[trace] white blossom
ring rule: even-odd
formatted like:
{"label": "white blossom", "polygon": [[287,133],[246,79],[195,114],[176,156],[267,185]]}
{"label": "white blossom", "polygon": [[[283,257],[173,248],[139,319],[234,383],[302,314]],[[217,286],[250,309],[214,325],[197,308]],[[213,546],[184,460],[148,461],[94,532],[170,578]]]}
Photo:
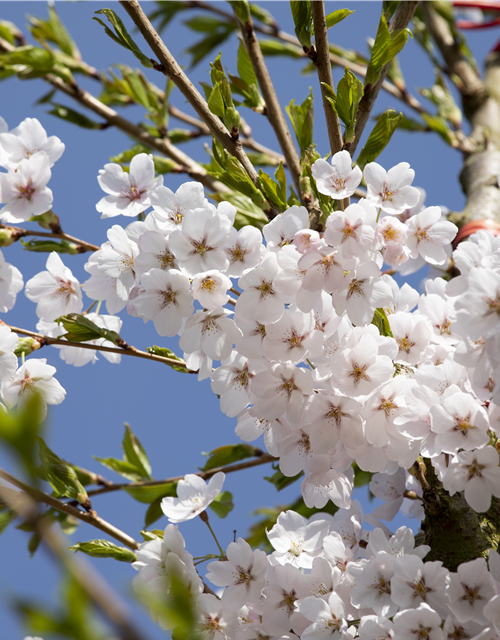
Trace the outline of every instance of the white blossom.
{"label": "white blossom", "polygon": [[162,498],[161,506],[162,510],[172,523],[179,523],[192,519],[205,510],[221,491],[225,476],[221,471],[211,477],[207,485],[203,479],[196,475],[192,474],[187,474],[184,479],[179,481],[177,487],[177,498],[169,497]]}

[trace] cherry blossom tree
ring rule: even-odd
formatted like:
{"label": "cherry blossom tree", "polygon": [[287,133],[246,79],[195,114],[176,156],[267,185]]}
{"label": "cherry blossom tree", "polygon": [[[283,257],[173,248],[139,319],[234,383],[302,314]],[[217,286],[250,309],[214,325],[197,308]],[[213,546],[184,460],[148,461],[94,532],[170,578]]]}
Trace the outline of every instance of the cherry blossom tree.
{"label": "cherry blossom tree", "polygon": [[[31,631],[53,637],[142,640],[147,637],[113,591],[67,551],[128,563],[135,595],[157,625],[178,640],[334,639],[495,640],[500,639],[500,185],[499,46],[487,58],[483,77],[469,50],[462,29],[492,27],[500,21],[498,2],[384,1],[368,57],[328,42],[328,37],[353,11],[335,8],[327,14],[323,0],[290,2],[295,36],[282,31],[266,7],[247,3],[160,2],[150,17],[136,0],[122,0],[114,9],[96,9],[101,37],[109,37],[164,81],[162,85],[125,65],[101,74],[83,61],[77,45],[50,4],[47,19],[30,17],[31,44],[13,23],[0,20],[0,69],[3,78],[40,79],[52,88],[40,102],[51,102],[55,116],[86,129],[115,127],[134,139],[133,146],[94,171],[103,194],[95,206],[97,216],[116,219],[99,245],[67,234],[72,218],[54,213],[57,195],[47,186],[66,144],[31,117],[13,125],[0,119],[0,441],[20,470],[19,475],[0,468],[0,532],[15,521],[32,534],[29,549],[45,544],[68,574],[63,614],[19,604]],[[156,481],[140,437],[126,423],[122,458],[95,458],[99,464],[128,482],[112,481],[48,446],[45,425],[61,403],[75,402],[64,389],[65,370],[94,363],[99,352],[119,371],[123,357],[148,359],[209,384],[240,442],[214,448],[200,471]],[[398,128],[438,135],[465,158],[461,178],[467,205],[460,213],[429,202],[406,158],[387,168],[377,161]],[[234,509],[232,493],[224,489],[226,475],[273,463],[271,482],[278,489],[301,481],[296,502],[273,510],[224,548],[210,522]],[[265,61],[269,55],[301,57],[319,85],[329,141],[313,139],[313,94],[283,111]],[[194,64],[211,55],[210,73],[200,92],[168,49],[162,31],[179,13],[195,11],[189,27],[205,36],[191,51]],[[434,109],[424,106],[406,87],[397,56],[406,46],[422,46],[437,70],[437,80],[424,94]],[[133,537],[95,511],[97,495],[122,491],[147,507]],[[153,322],[158,338],[174,338],[180,355],[166,346],[136,347],[125,340],[127,316]],[[185,545],[183,523],[200,517],[218,550],[195,557]],[[37,274],[24,283],[21,266],[9,263],[9,247],[18,241],[29,251],[49,254]],[[247,108],[266,118],[276,137],[279,152],[255,141],[243,117]],[[11,325],[10,314],[23,290],[39,320],[36,329]],[[205,163],[191,158],[179,145],[198,135],[211,140]],[[218,46],[236,32],[240,35],[235,65],[216,54]],[[405,113],[374,111],[381,89],[400,101]],[[354,489],[367,486],[382,503],[365,514]],[[67,544],[80,521],[106,536]],[[140,126],[121,115],[130,103],[147,110]],[[86,254],[84,282],[68,266],[75,254]],[[422,293],[403,280],[426,266]],[[80,86],[80,77],[100,83],[99,98]],[[175,86],[196,116],[173,105]],[[167,186],[172,173],[188,174],[176,192]],[[169,116],[193,128],[179,132],[168,127]],[[57,91],[72,100],[76,109],[53,102]],[[395,528],[394,519],[402,513],[416,522]],[[338,84],[333,84],[332,65],[346,69]],[[101,613],[105,627],[93,619],[92,610]],[[77,109],[83,108],[104,122],[100,124]],[[262,435],[265,451],[253,444]]]}

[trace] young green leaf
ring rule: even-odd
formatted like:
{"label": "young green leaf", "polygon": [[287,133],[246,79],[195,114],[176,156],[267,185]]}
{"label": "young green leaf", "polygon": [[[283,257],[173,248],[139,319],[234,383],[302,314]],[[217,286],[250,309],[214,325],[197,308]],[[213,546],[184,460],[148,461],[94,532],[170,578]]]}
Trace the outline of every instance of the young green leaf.
{"label": "young green leaf", "polygon": [[261,169],[259,171],[259,185],[264,195],[268,201],[274,204],[283,211],[287,209],[286,196],[286,189],[284,194],[280,185],[270,178],[270,176]]}
{"label": "young green leaf", "polygon": [[147,504],[151,504],[157,500],[160,500],[164,497],[176,497],[177,495],[176,488],[177,490],[177,482],[165,483],[156,485],[148,486],[125,487],[125,490],[131,497],[139,502]]}
{"label": "young green leaf", "polygon": [[346,9],[340,9],[331,13],[326,16],[326,25],[327,29],[329,29],[337,24],[356,11],[352,10]]}
{"label": "young green leaf", "polygon": [[337,93],[334,104],[331,94],[332,92],[330,87],[330,93],[327,97],[337,113],[346,128],[345,137],[347,143],[353,140],[357,112],[359,104],[363,95],[363,85],[350,70],[346,67],[343,78],[339,82],[337,86]]}
{"label": "young green leaf", "polygon": [[[154,345],[154,346],[145,348],[147,352],[152,354],[157,355],[182,362],[182,360],[173,352],[167,348]],[[184,366],[176,366],[172,364],[167,365],[179,372],[186,373],[190,371]]]}
{"label": "young green leaf", "polygon": [[79,542],[68,549],[76,552],[80,551],[92,557],[103,558],[112,558],[118,561],[131,563],[137,560],[136,554],[131,550],[127,548],[118,546],[106,540],[98,539],[85,542]]}
{"label": "young green leaf", "polygon": [[54,252],[65,254],[75,255],[79,253],[79,247],[73,243],[66,240],[63,240],[59,242],[49,240],[49,239],[39,241],[35,240],[25,241],[21,239],[20,242],[24,249],[25,250],[33,252]]}
{"label": "young green leaf", "polygon": [[77,500],[81,505],[90,506],[90,502],[85,489],[78,479],[76,472],[72,467],[53,452],[45,443],[42,438],[38,437],[39,449],[39,455],[45,477],[55,492],[60,496],[70,497]]}
{"label": "young green leaf", "polygon": [[360,153],[356,162],[362,169],[370,162],[374,161],[385,148],[389,142],[393,134],[402,118],[402,113],[397,114],[394,110],[387,110],[378,120],[370,134],[369,137]]}
{"label": "young green leaf", "polygon": [[276,488],[278,492],[300,479],[304,474],[303,470],[298,474],[296,476],[290,477],[284,475],[279,468],[273,465],[273,469],[277,470],[273,475],[268,477],[264,475],[264,479],[273,484]]}
{"label": "young green leaf", "polygon": [[123,47],[131,51],[133,54],[146,68],[153,68],[153,63],[147,56],[143,54],[130,35],[118,15],[110,9],[105,8],[94,12],[97,14],[104,14],[112,25],[114,29],[114,33],[103,21],[96,17],[92,18],[104,27],[106,34]]}
{"label": "young green leaf", "polygon": [[311,47],[311,38],[314,34],[314,25],[312,11],[311,0],[291,0],[290,5],[295,28],[295,33],[297,38],[302,46],[308,49]]}
{"label": "young green leaf", "polygon": [[301,105],[296,105],[293,99],[285,109],[292,123],[301,152],[304,153],[313,142],[313,125],[314,119],[312,87],[308,96]]}
{"label": "young green leaf", "polygon": [[383,68],[387,64],[403,49],[411,33],[408,28],[395,31],[390,33],[386,19],[382,13],[371,56],[364,82],[365,86],[375,84],[379,78]]}
{"label": "young green leaf", "polygon": [[256,452],[256,448],[248,444],[237,444],[235,445],[227,445],[217,448],[210,452],[208,460],[203,468],[203,471],[207,471],[217,467],[224,466],[247,458],[254,457]]}
{"label": "young green leaf", "polygon": [[48,113],[68,122],[86,129],[101,130],[107,125],[94,121],[81,113],[64,105],[51,102],[52,109]]}
{"label": "young green leaf", "polygon": [[257,78],[251,61],[245,46],[241,40],[240,43],[237,54],[237,67],[240,78],[249,86],[253,84],[257,85]]}
{"label": "young green leaf", "polygon": [[209,506],[210,509],[220,518],[224,518],[234,509],[233,497],[231,493],[227,491],[222,491],[224,492],[219,493]]}
{"label": "young green leaf", "polygon": [[99,327],[85,316],[80,314],[70,313],[65,316],[61,316],[55,320],[60,326],[62,324],[67,333],[60,336],[71,342],[84,342],[102,338],[107,340],[118,346],[126,344],[120,336],[114,331]]}
{"label": "young green leaf", "polygon": [[126,461],[134,465],[139,471],[143,479],[151,479],[151,466],[147,455],[143,447],[137,437],[132,431],[129,424],[125,422],[125,432],[122,444]]}
{"label": "young green leaf", "polygon": [[143,479],[137,467],[129,462],[113,458],[101,458],[96,456],[92,456],[100,463],[107,468],[132,481],[139,481]]}
{"label": "young green leaf", "polygon": [[35,17],[30,17],[30,30],[34,38],[43,44],[44,41],[52,42],[58,45],[62,51],[72,58],[81,59],[80,53],[77,46],[59,17],[57,13],[54,5],[49,4],[48,8],[49,20],[45,21]]}
{"label": "young green leaf", "polygon": [[303,54],[298,47],[288,43],[284,43],[274,40],[264,40],[260,39],[259,43],[263,56],[275,56],[282,55],[294,58],[302,58]]}
{"label": "young green leaf", "polygon": [[385,311],[383,308],[377,308],[374,313],[373,319],[371,324],[374,324],[378,329],[381,336],[390,337],[394,337]]}

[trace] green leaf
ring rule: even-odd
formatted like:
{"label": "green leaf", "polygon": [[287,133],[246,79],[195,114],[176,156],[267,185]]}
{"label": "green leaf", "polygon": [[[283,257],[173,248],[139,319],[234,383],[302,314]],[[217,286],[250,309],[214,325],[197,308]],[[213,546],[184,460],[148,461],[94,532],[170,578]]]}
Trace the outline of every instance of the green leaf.
{"label": "green leaf", "polygon": [[461,127],[462,121],[462,114],[461,110],[457,105],[452,94],[449,90],[440,74],[438,74],[436,82],[431,89],[421,89],[420,93],[438,107],[438,116],[446,120],[449,120],[453,126],[457,128]]}
{"label": "green leaf", "polygon": [[15,512],[9,509],[5,509],[0,512],[0,535],[7,527],[16,517]]}
{"label": "green leaf", "polygon": [[352,10],[346,9],[340,9],[331,13],[326,16],[326,25],[327,29],[329,29],[337,24],[356,11]]}
{"label": "green leaf", "polygon": [[367,485],[371,480],[374,474],[374,473],[369,471],[365,471],[358,467],[358,465],[353,461],[352,465],[354,469],[354,486],[359,487]]}
{"label": "green leaf", "polygon": [[60,326],[62,324],[67,333],[60,336],[71,342],[84,342],[102,338],[107,340],[118,346],[126,344],[118,333],[98,326],[84,315],[72,313],[60,317],[55,320]]}
{"label": "green leaf", "polygon": [[403,114],[403,117],[400,122],[398,126],[399,130],[410,131],[429,131],[429,127],[422,123]]}
{"label": "green leaf", "polygon": [[363,95],[363,85],[350,70],[346,67],[343,78],[339,82],[337,86],[337,95],[333,100],[331,88],[327,98],[339,117],[346,127],[346,132],[345,136],[347,142],[352,141],[353,138],[357,112],[359,104]]}
{"label": "green leaf", "polygon": [[386,19],[382,13],[370,60],[364,82],[365,86],[375,84],[378,80],[383,69],[404,47],[411,32],[407,28],[395,31],[390,34]]}
{"label": "green leaf", "polygon": [[78,246],[75,244],[66,240],[62,240],[58,242],[47,239],[41,240],[35,240],[25,241],[21,239],[21,244],[25,250],[33,252],[52,252],[54,251],[58,253],[65,254],[75,255],[79,253]]}
{"label": "green leaf", "polygon": [[233,497],[231,493],[227,491],[222,491],[224,492],[219,493],[209,506],[210,509],[220,518],[224,519],[234,508]]}
{"label": "green leaf", "polygon": [[283,211],[287,208],[286,197],[286,190],[284,196],[282,193],[282,189],[280,185],[270,178],[270,176],[261,169],[259,171],[259,185],[264,195],[268,201],[276,205],[279,209]]}
{"label": "green leaf", "polygon": [[258,85],[257,78],[251,61],[245,46],[241,40],[240,43],[237,55],[237,67],[240,78],[249,86],[253,84]]}
{"label": "green leaf", "polygon": [[385,311],[383,308],[377,308],[374,313],[373,319],[371,324],[374,324],[378,329],[381,336],[394,337],[391,329],[390,324]]}
{"label": "green leaf", "polygon": [[228,27],[228,22],[220,20],[211,16],[199,15],[189,20],[184,21],[184,24],[194,31],[201,32],[211,32],[221,28],[221,27],[225,29]]}
{"label": "green leaf", "polygon": [[177,490],[177,482],[167,483],[149,486],[125,487],[125,491],[133,498],[139,502],[147,504],[151,504],[156,500],[160,500],[164,497],[176,497],[177,495],[176,488]]}
{"label": "green leaf", "polygon": [[101,9],[95,12],[97,14],[104,14],[107,18],[114,28],[114,33],[110,28],[106,26],[104,22],[98,18],[92,18],[104,27],[106,34],[123,47],[131,51],[136,58],[146,67],[151,68],[153,67],[153,63],[147,56],[142,53],[126,29],[121,20],[112,9]]}
{"label": "green leaf", "polygon": [[164,531],[155,529],[150,531],[145,530],[141,530],[140,533],[145,541],[158,540],[163,540],[164,535]]}
{"label": "green leaf", "polygon": [[249,225],[262,229],[263,226],[269,222],[262,209],[252,202],[250,198],[242,194],[228,192],[221,194],[215,194],[212,196],[217,202],[228,201],[236,207],[237,211],[234,226],[237,230],[244,226]]}
{"label": "green leaf", "polygon": [[136,554],[131,550],[127,548],[118,546],[106,540],[98,539],[85,542],[79,542],[68,548],[76,552],[80,551],[92,557],[103,558],[112,558],[121,562],[126,562],[131,563],[137,560]]}
{"label": "green leaf", "polygon": [[311,0],[291,0],[290,5],[295,28],[295,33],[301,45],[309,49],[311,46],[311,38],[314,34],[314,27],[312,11]]}
{"label": "green leaf", "polygon": [[95,456],[93,456],[97,461],[107,468],[132,481],[139,481],[143,479],[140,472],[135,465],[123,460],[121,460],[114,458],[102,458]]}
{"label": "green leaf", "polygon": [[370,162],[374,161],[378,156],[386,147],[403,116],[392,110],[387,110],[379,119],[375,125],[368,138],[356,161],[358,165],[362,169]]}
{"label": "green leaf", "polygon": [[[38,476],[37,472],[38,458],[38,448],[36,439],[40,428],[39,426],[42,419],[42,402],[38,393],[34,393],[27,403],[23,410],[18,409],[17,414],[13,415],[5,412],[0,412],[0,438],[6,444],[11,447],[19,458],[29,475],[35,480]],[[27,365],[29,369],[29,359]]]}
{"label": "green leaf", "polygon": [[304,474],[303,470],[295,476],[291,477],[285,476],[277,466],[273,465],[273,469],[277,471],[270,477],[265,476],[264,479],[271,483],[276,487],[277,491],[280,491],[300,479]]}
{"label": "green leaf", "polygon": [[227,23],[224,27],[215,32],[210,34],[187,49],[183,53],[191,56],[191,69],[205,57],[227,40],[236,27],[236,23]]}
{"label": "green leaf", "polygon": [[278,183],[279,187],[279,194],[281,199],[285,204],[284,208],[286,208],[286,197],[287,193],[286,182],[286,175],[284,169],[283,162],[280,163],[275,173],[275,177]]}
{"label": "green leaf", "polygon": [[263,56],[275,56],[282,55],[294,58],[302,58],[303,54],[298,47],[287,43],[283,43],[275,40],[264,40],[260,39],[259,43]]}
{"label": "green leaf", "polygon": [[64,53],[73,58],[80,59],[80,53],[77,46],[56,12],[55,5],[48,5],[49,20],[45,21],[35,17],[30,17],[30,30],[34,38],[41,42],[48,41],[57,44]]}
{"label": "green leaf", "polygon": [[152,524],[160,519],[164,514],[161,508],[163,497],[159,497],[152,501],[146,512],[144,526],[148,527]]}
{"label": "green leaf", "polygon": [[[148,353],[165,357],[182,362],[181,358],[180,358],[173,352],[167,348],[154,345],[154,346],[145,348]],[[179,372],[186,373],[190,371],[184,366],[178,366],[171,364],[167,365]]]}
{"label": "green leaf", "polygon": [[313,123],[314,119],[313,110],[313,93],[311,87],[308,96],[301,105],[296,105],[293,99],[285,109],[292,123],[298,143],[303,154],[313,142]]}
{"label": "green leaf", "polygon": [[231,464],[238,461],[255,456],[256,450],[254,446],[247,444],[235,444],[222,446],[211,451],[209,455],[208,460],[202,470],[207,471],[219,467]]}
{"label": "green leaf", "polygon": [[277,23],[275,19],[270,12],[265,9],[259,5],[255,3],[249,3],[250,11],[251,15],[256,19],[266,25],[275,27]]}
{"label": "green leaf", "polygon": [[457,140],[455,132],[451,130],[447,122],[443,117],[439,116],[433,116],[426,114],[422,114],[422,117],[425,121],[430,129],[435,132],[439,134],[450,146],[456,146]]}
{"label": "green leaf", "polygon": [[143,447],[137,437],[132,431],[129,424],[125,422],[125,432],[122,444],[125,456],[125,460],[136,467],[143,479],[151,479],[151,466],[147,455]]}
{"label": "green leaf", "polygon": [[210,95],[207,102],[209,107],[210,111],[219,117],[224,117],[225,111],[225,107],[223,98],[222,93],[222,83],[219,83],[214,86]]}
{"label": "green leaf", "polygon": [[26,45],[27,46],[18,47],[13,51],[0,55],[0,68],[12,69],[20,77],[26,79],[41,77],[52,71],[54,63],[54,57],[50,52],[42,48]]}
{"label": "green leaf", "polygon": [[13,45],[15,44],[15,36],[20,33],[20,31],[15,24],[9,21],[4,20],[0,20],[0,37],[1,37],[8,42]]}
{"label": "green leaf", "polygon": [[80,482],[75,471],[72,467],[53,452],[45,443],[42,438],[38,437],[39,448],[39,455],[45,477],[55,492],[60,496],[69,497],[76,500],[81,504],[89,506],[90,502],[86,491],[84,487]]}

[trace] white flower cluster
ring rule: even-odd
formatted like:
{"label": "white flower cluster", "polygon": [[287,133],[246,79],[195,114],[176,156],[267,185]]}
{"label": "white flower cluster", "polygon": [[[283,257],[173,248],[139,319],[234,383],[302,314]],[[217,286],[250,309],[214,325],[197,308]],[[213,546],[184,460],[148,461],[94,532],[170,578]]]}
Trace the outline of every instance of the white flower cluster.
{"label": "white flower cluster", "polygon": [[[461,564],[455,573],[447,570],[440,561],[423,561],[430,548],[424,545],[416,546],[412,530],[402,526],[394,535],[386,534],[380,527],[368,532],[363,530],[363,517],[358,504],[353,502],[349,510],[340,510],[333,516],[320,513],[308,520],[293,511],[283,512],[267,535],[274,550],[269,556],[262,550],[253,550],[242,537],[228,545],[224,559],[209,563],[206,578],[220,589],[217,597],[203,592],[203,585],[177,526],[169,523],[162,536],[142,544],[132,565],[139,573],[133,580],[135,588],[160,602],[169,589],[168,577],[174,572],[184,587],[190,591],[196,607],[198,633],[208,640],[260,640],[264,639],[345,640],[356,638],[363,640],[498,640],[500,633],[500,554],[491,550],[488,563],[482,558]],[[175,618],[153,613],[164,630],[175,626]]]}

